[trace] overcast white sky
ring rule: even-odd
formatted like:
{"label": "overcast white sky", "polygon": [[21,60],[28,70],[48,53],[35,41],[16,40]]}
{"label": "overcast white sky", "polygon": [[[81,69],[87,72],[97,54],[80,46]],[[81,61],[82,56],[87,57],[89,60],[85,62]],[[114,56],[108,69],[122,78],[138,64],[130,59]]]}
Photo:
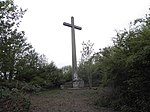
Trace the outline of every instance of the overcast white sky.
{"label": "overcast white sky", "polygon": [[46,55],[49,61],[54,61],[57,66],[60,67],[67,65],[71,65],[71,36],[71,30],[69,27],[63,26],[63,22],[71,23],[71,16],[74,16],[75,20],[75,25],[81,26],[83,30],[76,30],[75,33],[76,37],[77,57],[78,62],[81,56],[80,52],[82,48],[81,42],[85,41],[86,42],[89,40],[95,44],[94,46],[95,52],[100,48],[104,48],[112,43],[112,37],[116,36],[115,30],[119,30],[121,29],[128,28],[129,23],[134,20],[140,17],[144,17],[150,7],[150,0],[15,0],[15,3],[24,9],[28,9],[22,20],[21,27],[20,25],[21,30],[25,31],[27,39],[31,43],[38,53]]}

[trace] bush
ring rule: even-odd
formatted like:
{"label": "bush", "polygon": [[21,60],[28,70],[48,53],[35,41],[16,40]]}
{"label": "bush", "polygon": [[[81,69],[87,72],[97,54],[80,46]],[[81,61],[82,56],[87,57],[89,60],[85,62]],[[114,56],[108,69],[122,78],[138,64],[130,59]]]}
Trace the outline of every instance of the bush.
{"label": "bush", "polygon": [[97,97],[95,101],[95,105],[96,105],[100,107],[105,107],[114,108],[112,109],[117,110],[121,108],[119,107],[123,104],[121,104],[121,99],[119,95],[119,91],[116,89],[108,87],[104,87],[103,89],[101,86],[97,92]]}
{"label": "bush", "polygon": [[99,88],[98,93],[98,97],[96,101],[95,100],[95,104],[101,107],[106,107],[110,106],[112,97],[113,97],[112,93],[112,89],[108,88]]}
{"label": "bush", "polygon": [[40,85],[41,86],[45,85],[45,80],[43,78],[36,76],[36,78],[35,76],[31,82],[31,84],[36,85]]}
{"label": "bush", "polygon": [[5,87],[0,87],[0,105],[1,103],[0,108],[0,112],[28,112],[29,110],[30,105],[30,101],[28,97],[27,96],[23,94],[17,89],[16,88],[11,90]]}
{"label": "bush", "polygon": [[24,93],[28,93],[39,92],[41,90],[41,86],[37,85],[38,84],[34,85],[28,83],[24,83],[24,84],[21,89],[21,91],[26,92]]}
{"label": "bush", "polygon": [[2,86],[10,89],[11,90],[15,88],[16,88],[21,91],[26,93],[39,92],[41,90],[41,86],[37,85],[39,84],[34,84],[30,83],[22,82],[15,80],[10,83],[8,82],[4,82],[0,84],[0,86]]}
{"label": "bush", "polygon": [[16,88],[16,83],[17,85],[16,81],[12,81],[11,83],[7,81],[4,81],[0,83],[0,87],[1,86],[11,89],[10,90],[13,88]]}

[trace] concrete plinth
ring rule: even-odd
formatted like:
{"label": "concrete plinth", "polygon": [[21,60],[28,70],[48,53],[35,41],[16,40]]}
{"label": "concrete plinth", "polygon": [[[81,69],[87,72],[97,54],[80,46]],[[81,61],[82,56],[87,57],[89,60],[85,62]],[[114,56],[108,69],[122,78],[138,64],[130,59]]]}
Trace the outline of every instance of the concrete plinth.
{"label": "concrete plinth", "polygon": [[73,88],[83,88],[84,86],[84,81],[80,79],[76,80],[74,80],[73,83]]}

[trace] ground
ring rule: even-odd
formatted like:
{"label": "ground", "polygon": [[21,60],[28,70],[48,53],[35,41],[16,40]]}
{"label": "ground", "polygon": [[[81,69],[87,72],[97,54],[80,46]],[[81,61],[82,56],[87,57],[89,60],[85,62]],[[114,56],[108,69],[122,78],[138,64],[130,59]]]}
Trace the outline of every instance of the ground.
{"label": "ground", "polygon": [[34,95],[31,96],[31,102],[30,111],[28,112],[114,112],[109,109],[103,108],[96,108],[96,106],[94,106],[93,99],[95,97],[93,97],[96,92],[96,90],[83,89],[81,90],[53,90],[44,92]]}

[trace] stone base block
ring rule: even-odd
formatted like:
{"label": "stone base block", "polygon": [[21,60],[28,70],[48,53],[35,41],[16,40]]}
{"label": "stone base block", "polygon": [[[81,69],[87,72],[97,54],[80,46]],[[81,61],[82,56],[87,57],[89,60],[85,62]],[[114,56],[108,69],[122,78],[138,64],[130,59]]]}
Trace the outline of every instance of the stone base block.
{"label": "stone base block", "polygon": [[83,88],[84,86],[84,81],[80,79],[78,80],[74,80],[73,83],[73,88]]}

